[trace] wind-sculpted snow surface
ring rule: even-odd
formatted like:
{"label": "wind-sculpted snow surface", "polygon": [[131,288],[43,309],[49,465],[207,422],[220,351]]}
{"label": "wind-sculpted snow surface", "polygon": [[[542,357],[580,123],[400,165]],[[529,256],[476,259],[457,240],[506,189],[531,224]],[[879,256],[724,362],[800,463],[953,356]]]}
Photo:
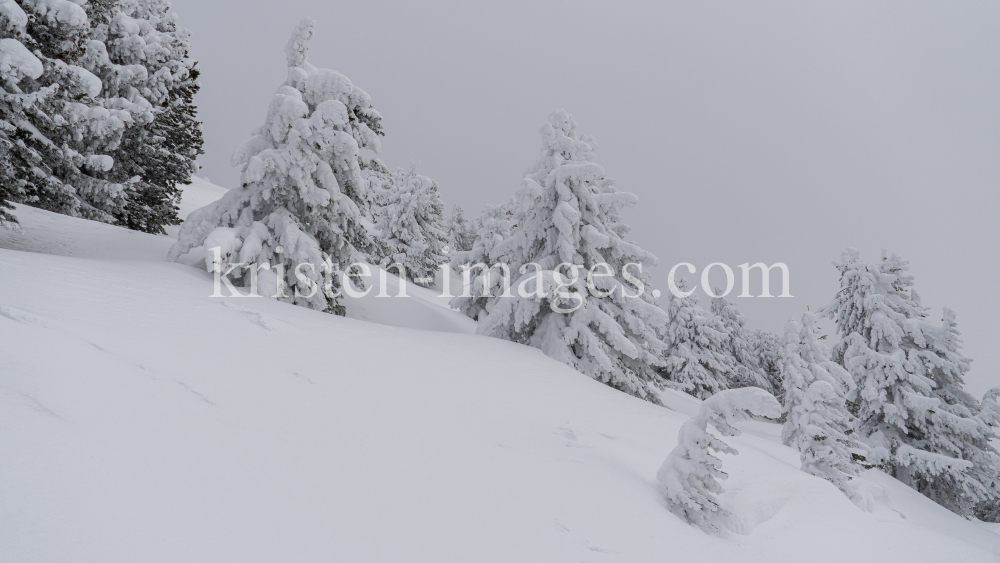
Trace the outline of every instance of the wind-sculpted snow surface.
{"label": "wind-sculpted snow surface", "polygon": [[[74,250],[77,258],[0,249],[0,456],[0,530],[0,560],[23,562],[199,562],[350,561],[464,563],[471,561],[660,563],[666,561],[929,562],[996,563],[1000,535],[953,514],[877,470],[856,477],[873,510],[862,512],[831,484],[799,470],[799,453],[781,444],[779,425],[755,421],[738,423],[742,434],[725,440],[741,454],[721,457],[729,477],[717,500],[746,536],[711,538],[666,509],[654,476],[687,416],[614,391],[527,346],[473,335],[411,330],[332,316],[269,299],[213,299],[211,273],[162,260],[169,239],[32,209],[22,215],[35,244]],[[387,319],[404,317],[411,328],[438,328],[450,316],[473,325],[473,320],[420,299],[375,299]],[[692,406],[693,398],[668,391],[664,403]],[[119,256],[132,243],[131,260],[113,259],[108,249],[116,243]],[[0,231],[0,247],[13,240]]]}

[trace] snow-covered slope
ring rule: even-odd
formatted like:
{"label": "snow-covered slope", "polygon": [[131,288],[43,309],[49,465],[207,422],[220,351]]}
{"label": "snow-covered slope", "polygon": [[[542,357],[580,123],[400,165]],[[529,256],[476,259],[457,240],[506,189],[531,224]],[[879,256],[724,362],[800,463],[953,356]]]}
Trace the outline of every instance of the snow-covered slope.
{"label": "snow-covered slope", "polygon": [[[174,243],[179,226],[167,226],[169,237],[156,236],[120,228],[97,222],[74,218],[44,211],[23,205],[15,205],[14,215],[18,217],[24,234],[0,228],[0,248],[67,256],[114,259],[164,261],[168,249]],[[227,190],[195,175],[190,185],[182,186],[182,195],[178,216],[183,220],[191,211],[209,204],[220,198]]]}
{"label": "snow-covered slope", "polygon": [[[779,444],[777,425],[747,422],[744,436],[730,439],[741,455],[727,458],[724,505],[735,513],[734,527],[742,532],[725,539],[709,537],[667,512],[653,479],[687,415],[639,401],[593,381],[527,347],[464,333],[470,327],[427,299],[372,298],[383,314],[453,332],[415,330],[336,317],[266,299],[212,299],[212,277],[201,269],[166,262],[153,250],[172,241],[99,225],[87,236],[119,251],[76,252],[75,257],[0,249],[0,470],[0,561],[38,562],[509,561],[720,561],[930,561],[994,562],[1000,560],[1000,536],[979,523],[962,520],[880,472],[867,472],[862,478],[875,510],[862,512],[830,484],[799,471],[797,453]],[[19,207],[17,212],[33,240],[20,246],[68,255],[92,224]],[[677,397],[677,408],[688,411],[691,402]],[[15,246],[4,232],[0,247]]]}
{"label": "snow-covered slope", "polygon": [[228,191],[226,188],[213,184],[207,179],[196,176],[193,176],[190,184],[186,186],[182,187],[182,198],[178,215],[183,219],[187,217],[190,212],[209,204],[217,200]]}
{"label": "snow-covered slope", "polygon": [[[119,260],[164,261],[168,250],[175,241],[177,227],[168,228],[169,236],[151,235],[97,222],[69,217],[16,204],[14,213],[19,219],[23,233],[0,228],[0,248],[64,256]],[[407,283],[407,299],[393,299],[377,298],[379,288],[364,297],[352,301],[348,308],[348,317],[394,326],[440,331],[470,333],[475,331],[475,322],[447,308],[447,299],[440,298],[440,293]],[[183,187],[179,216],[183,219],[192,211],[218,199],[228,190],[195,176],[191,184]],[[388,274],[384,288],[388,295],[399,295],[399,278]],[[192,252],[181,260],[188,265],[202,268],[205,261],[199,252]],[[372,281],[377,280],[377,274],[373,274]]]}
{"label": "snow-covered slope", "polygon": [[176,241],[172,238],[147,234],[101,223],[57,214],[22,205],[16,204],[13,213],[19,220],[23,233],[0,228],[0,248],[53,255],[105,259],[136,260],[164,260],[168,249]]}

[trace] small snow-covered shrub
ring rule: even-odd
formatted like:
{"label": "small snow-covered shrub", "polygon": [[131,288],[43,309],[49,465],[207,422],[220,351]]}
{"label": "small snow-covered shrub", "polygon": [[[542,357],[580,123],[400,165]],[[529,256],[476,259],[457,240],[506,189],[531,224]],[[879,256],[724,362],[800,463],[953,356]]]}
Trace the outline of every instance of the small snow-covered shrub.
{"label": "small snow-covered shrub", "polygon": [[750,387],[722,391],[710,397],[703,402],[698,413],[683,424],[678,435],[678,444],[667,457],[657,474],[660,489],[673,513],[708,533],[719,533],[729,515],[716,501],[715,495],[725,492],[719,481],[728,477],[721,469],[722,461],[712,453],[738,454],[736,450],[709,432],[708,425],[713,426],[722,436],[738,436],[741,432],[733,425],[751,415],[777,419],[782,408],[773,396],[759,388]]}

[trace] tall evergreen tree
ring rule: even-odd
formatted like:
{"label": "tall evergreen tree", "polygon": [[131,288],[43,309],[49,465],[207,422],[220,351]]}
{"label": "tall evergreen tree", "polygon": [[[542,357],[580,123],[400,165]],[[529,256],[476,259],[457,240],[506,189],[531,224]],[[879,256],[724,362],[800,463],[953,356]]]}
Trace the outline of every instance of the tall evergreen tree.
{"label": "tall evergreen tree", "polygon": [[[493,296],[501,294],[504,290],[504,272],[501,267],[494,267],[497,263],[491,261],[491,257],[496,255],[494,250],[498,245],[509,237],[513,226],[512,201],[498,206],[487,205],[481,217],[476,221],[477,231],[470,250],[453,252],[451,258],[451,267],[460,271],[464,268],[470,268],[468,275],[469,282],[468,295],[462,294],[451,300],[451,307],[478,321],[482,315],[485,319],[485,311]],[[471,269],[475,264],[482,264],[481,268]],[[512,276],[516,274],[508,269]]]}
{"label": "tall evergreen tree", "polygon": [[112,2],[106,1],[93,9],[91,34],[95,39],[88,43],[84,60],[88,69],[102,78],[105,92],[137,102],[141,99],[149,103],[148,111],[127,128],[119,145],[111,154],[115,162],[107,177],[128,187],[126,206],[114,218],[128,228],[156,233],[163,233],[163,226],[178,223],[177,210],[180,194],[178,186],[189,183],[195,167],[195,160],[202,152],[201,124],[197,121],[193,98],[199,88],[197,63],[189,59],[190,33],[176,25],[177,18],[165,0],[123,0]]}
{"label": "tall evergreen tree", "polygon": [[[982,421],[992,427],[995,433],[1000,426],[1000,387],[994,387],[987,391],[984,395],[981,402],[981,410],[977,417]],[[1000,497],[980,502],[976,507],[974,513],[976,518],[985,522],[1000,523]]]}
{"label": "tall evergreen tree", "polygon": [[[478,333],[535,346],[550,356],[601,382],[651,402],[659,400],[651,388],[660,380],[654,369],[660,363],[664,347],[660,333],[667,319],[648,291],[648,275],[633,265],[626,273],[626,264],[654,265],[656,257],[624,238],[630,229],[621,221],[620,210],[637,202],[635,195],[619,191],[595,159],[596,141],[591,137],[577,135],[575,122],[566,111],[554,111],[541,130],[543,142],[541,156],[524,180],[514,202],[510,235],[493,246],[488,263],[505,263],[516,280],[515,288],[524,283],[526,292],[515,291],[508,297],[497,295],[485,305],[489,316],[479,324]],[[592,285],[588,283],[587,273],[596,267]]]}
{"label": "tall evergreen tree", "polygon": [[[25,48],[21,42],[12,38],[2,38],[0,42],[0,139],[0,226],[20,231],[16,217],[9,212],[14,208],[12,202],[22,200],[27,189],[35,190],[35,182],[45,182],[48,178],[31,172],[34,168],[44,170],[43,158],[45,147],[41,145],[40,139],[21,125],[28,122],[26,107],[30,108],[47,93],[24,94],[19,85],[24,78],[36,79],[41,76],[43,69],[41,61]],[[23,19],[6,18],[2,21],[7,29],[16,34],[25,32],[26,16],[22,13]],[[10,6],[4,6],[5,11],[0,13],[7,17],[16,5],[9,1]]]}
{"label": "tall evergreen tree", "polygon": [[786,392],[783,412],[785,419],[782,431],[782,439],[785,444],[797,448],[801,454],[801,467],[803,471],[829,480],[855,502],[860,500],[858,494],[847,484],[857,472],[855,459],[864,457],[864,448],[855,438],[854,421],[847,409],[846,399],[854,396],[855,386],[851,375],[838,364],[831,360],[829,352],[817,337],[816,316],[808,312],[802,315],[801,324],[791,320],[787,323],[779,351],[780,363]]}
{"label": "tall evergreen tree", "polygon": [[[670,385],[700,399],[705,399],[719,392],[730,388],[736,363],[730,352],[730,335],[719,318],[699,306],[697,296],[693,293],[686,297],[679,297],[671,292],[668,296],[668,322],[666,332],[668,347],[665,353],[661,372]],[[689,288],[687,281],[681,278],[677,283],[678,290],[686,293]]]}
{"label": "tall evergreen tree", "polygon": [[779,349],[781,338],[772,332],[761,329],[751,331],[748,338],[753,355],[764,376],[769,383],[774,395],[780,402],[784,402],[783,378],[780,369]]}
{"label": "tall evergreen tree", "polygon": [[162,225],[176,223],[177,184],[189,182],[194,160],[201,151],[201,127],[194,119],[193,93],[197,91],[197,69],[187,57],[188,33],[176,27],[176,17],[164,0],[92,0],[88,2],[25,0],[17,2],[6,0],[0,13],[0,34],[21,43],[42,62],[42,72],[4,88],[7,95],[22,96],[20,103],[8,99],[7,105],[24,114],[17,127],[29,133],[32,142],[22,140],[28,151],[7,160],[19,182],[7,191],[17,200],[51,211],[103,221],[150,232],[163,232]]}
{"label": "tall evergreen tree", "polygon": [[993,387],[985,393],[981,402],[981,410],[978,416],[984,422],[994,428],[1000,428],[1000,387]]}
{"label": "tall evergreen tree", "polygon": [[838,266],[841,276],[841,290],[824,312],[836,321],[841,339],[833,356],[851,373],[858,387],[858,397],[854,407],[860,422],[860,435],[870,445],[876,462],[887,472],[957,514],[970,515],[975,505],[1000,496],[1000,457],[989,442],[996,436],[990,427],[974,413],[968,398],[957,399],[968,362],[958,352],[953,323],[947,321],[944,327],[928,322],[905,263],[899,256],[884,253],[878,264],[862,263],[858,251],[848,248]]}
{"label": "tall evergreen tree", "polygon": [[[368,239],[359,207],[348,194],[365,195],[359,163],[359,148],[351,125],[358,108],[349,106],[369,97],[334,71],[320,70],[308,63],[308,49],[316,21],[309,17],[297,25],[286,47],[288,79],[274,94],[263,126],[238,148],[231,161],[242,167],[241,186],[226,193],[220,200],[191,214],[180,228],[179,239],[167,256],[173,261],[198,246],[220,246],[220,259],[228,254],[233,262],[270,266],[261,289],[286,301],[342,315],[346,311],[339,301],[340,282],[335,273],[361,258],[353,241]],[[254,270],[244,273],[243,284],[253,284]],[[216,258],[210,254],[206,259],[212,263]]]}
{"label": "tall evergreen tree", "polygon": [[[19,199],[27,204],[61,213],[109,222],[125,206],[126,190],[123,185],[105,179],[104,174],[113,164],[113,159],[106,154],[118,146],[128,124],[133,122],[137,111],[130,100],[118,99],[112,104],[102,104],[97,100],[102,91],[102,81],[77,63],[84,51],[91,31],[86,11],[73,2],[52,3],[35,0],[24,0],[17,3],[5,1],[0,30],[4,37],[18,41],[42,63],[42,72],[36,76],[24,77],[9,94],[30,96],[19,108],[26,118],[16,126],[33,138],[31,146],[41,164],[19,174],[22,180],[30,173],[38,178],[19,187]],[[13,161],[24,166],[22,159]]]}

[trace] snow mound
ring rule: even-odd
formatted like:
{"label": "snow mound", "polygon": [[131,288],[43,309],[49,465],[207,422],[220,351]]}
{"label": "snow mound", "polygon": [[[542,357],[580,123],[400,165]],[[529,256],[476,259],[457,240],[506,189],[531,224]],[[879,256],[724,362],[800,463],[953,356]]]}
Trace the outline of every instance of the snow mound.
{"label": "snow mound", "polygon": [[[25,47],[21,42],[11,38],[0,39],[0,75],[7,77],[15,83],[25,77],[36,79],[40,77],[43,72],[43,66],[40,60]],[[0,9],[5,8],[5,4],[0,4]]]}
{"label": "snow mound", "polygon": [[24,32],[28,21],[27,16],[15,0],[0,0],[0,24],[3,30],[13,35]]}
{"label": "snow mound", "polygon": [[78,3],[67,0],[26,0],[22,3],[39,16],[45,17],[49,25],[56,27],[64,25],[69,27],[82,28],[88,25],[89,21],[85,10]]}

